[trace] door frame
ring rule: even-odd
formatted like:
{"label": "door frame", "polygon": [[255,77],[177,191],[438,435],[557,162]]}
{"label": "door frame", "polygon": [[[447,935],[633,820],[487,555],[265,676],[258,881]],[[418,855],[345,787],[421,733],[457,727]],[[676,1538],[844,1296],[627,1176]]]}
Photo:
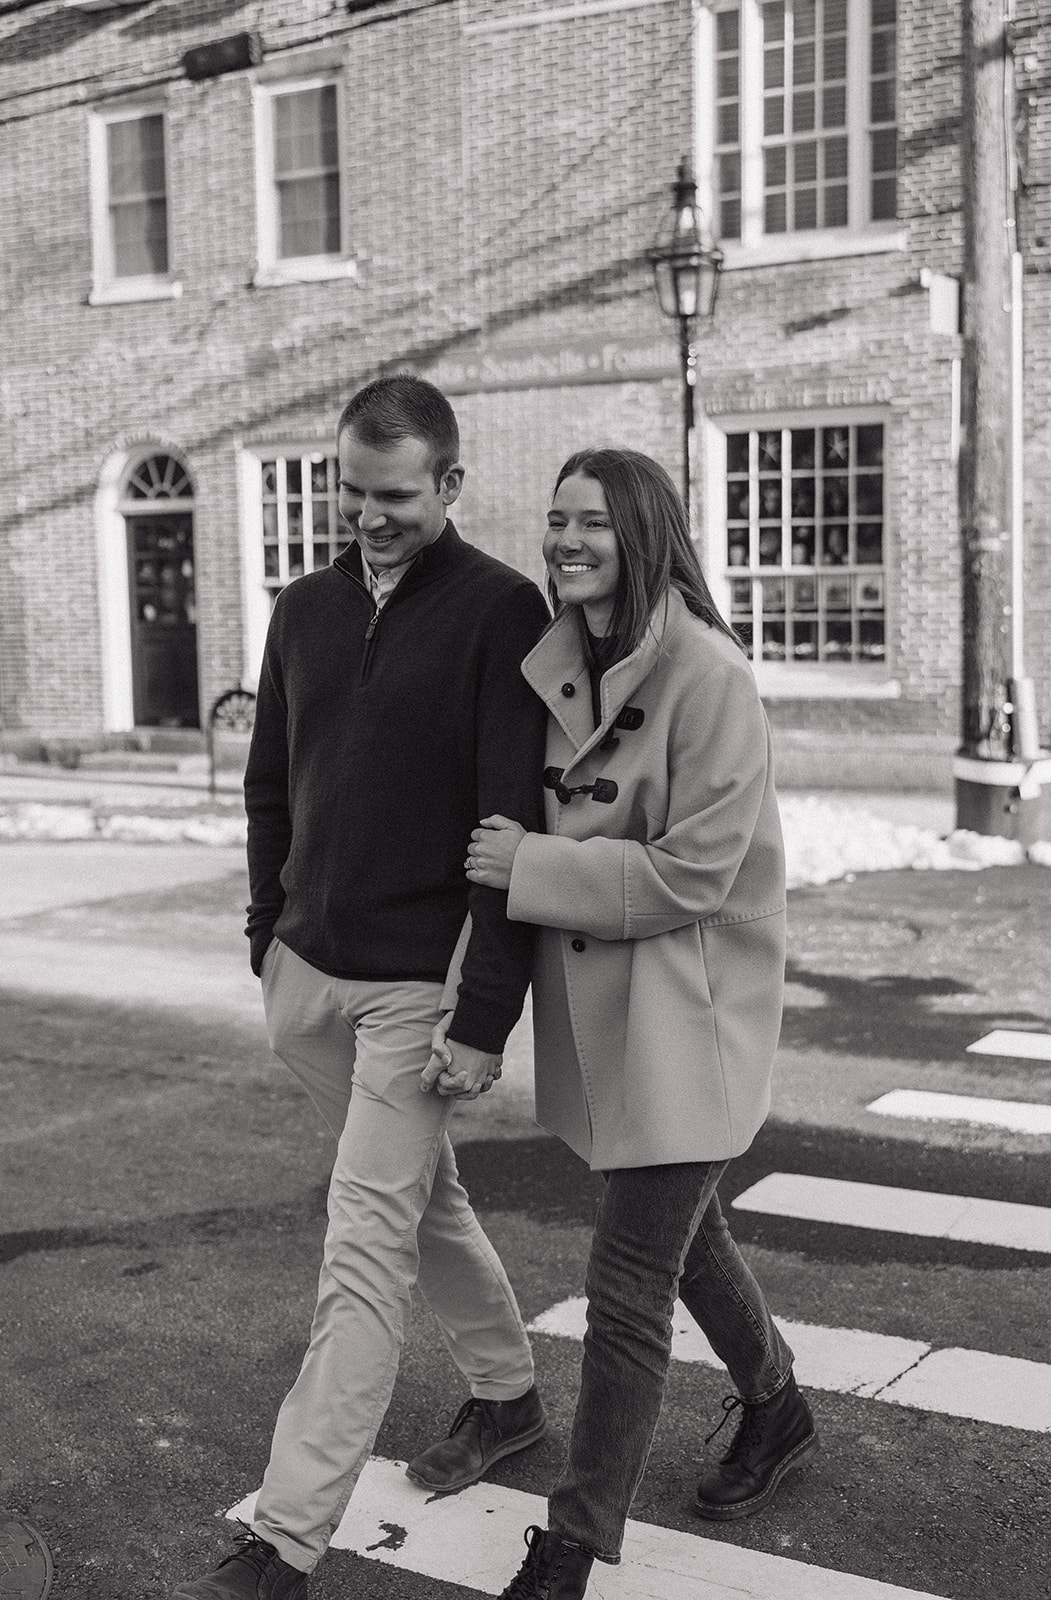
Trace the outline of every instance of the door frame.
{"label": "door frame", "polygon": [[[135,470],[149,457],[162,454],[172,456],[179,464],[193,491],[193,498],[164,501],[166,509],[196,512],[197,497],[195,480],[183,451],[167,441],[155,439],[111,453],[103,464],[94,501],[100,630],[100,653],[103,729],[110,734],[135,730],[131,625],[131,573],[129,564],[127,523],[125,514],[126,486]],[[198,681],[200,694],[200,666],[198,638]]]}

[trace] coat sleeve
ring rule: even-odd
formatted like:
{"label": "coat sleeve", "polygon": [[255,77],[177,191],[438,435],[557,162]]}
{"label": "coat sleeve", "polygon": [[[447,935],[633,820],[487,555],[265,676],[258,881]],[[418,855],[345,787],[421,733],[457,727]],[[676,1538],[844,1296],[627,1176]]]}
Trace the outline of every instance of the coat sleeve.
{"label": "coat sleeve", "polygon": [[[641,940],[718,914],[736,880],[750,847],[761,836],[767,849],[753,852],[752,869],[766,878],[770,911],[783,907],[784,871],[780,832],[768,779],[771,740],[752,675],[734,665],[708,676],[685,696],[672,719],[669,748],[669,808],[657,834],[647,842],[598,836],[585,840],[531,834],[521,841],[515,856],[509,893],[509,916],[526,922],[589,933],[604,940]],[[773,825],[756,834],[764,801],[774,810]]]}
{"label": "coat sleeve", "polygon": [[286,703],[282,686],[278,640],[279,612],[275,610],[266,646],[257,695],[255,719],[244,784],[247,819],[247,849],[250,895],[245,932],[250,942],[252,970],[259,976],[265,952],[273,937],[273,927],[283,908],[285,895],[280,876],[291,846],[292,826],[289,804],[289,758]]}
{"label": "coat sleeve", "polygon": [[[521,664],[550,619],[546,605],[535,584],[521,583],[491,619],[477,689],[476,721],[477,818],[498,813],[520,822],[528,831],[542,828],[543,802],[542,776],[547,709],[522,677]],[[520,1015],[530,977],[535,929],[508,918],[506,893],[477,884],[469,889],[470,933],[463,956],[455,1015],[448,1030],[450,1039],[495,1053],[502,1052],[508,1034]]]}

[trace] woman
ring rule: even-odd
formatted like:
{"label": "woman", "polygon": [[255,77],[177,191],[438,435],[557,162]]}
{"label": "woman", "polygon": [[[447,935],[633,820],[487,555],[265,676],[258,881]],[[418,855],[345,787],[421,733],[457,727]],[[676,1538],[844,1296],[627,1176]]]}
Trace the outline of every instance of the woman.
{"label": "woman", "polygon": [[593,1559],[615,1563],[659,1415],[670,1356],[672,1311],[678,1294],[705,1333],[739,1390],[723,1407],[742,1413],[730,1450],[701,1477],[694,1508],[704,1517],[725,1521],[756,1512],[818,1446],[813,1420],[792,1376],[792,1357],[723,1220],[715,1187],[729,1160],[747,1149],[769,1109],[771,1068],[781,1020],[785,917],[784,861],[766,721],[745,654],[715,608],[692,546],[682,503],[664,469],[637,452],[599,448],[572,456],[559,474],[543,546],[557,616],[522,668],[549,709],[546,834],[532,834],[500,815],[483,819],[473,834],[467,868],[472,882],[508,890],[508,916],[541,927],[533,987],[537,1118],[606,1177],[586,1277],[588,1311],[581,1384],[565,1468],[549,1499],[549,1529],[527,1531],[529,1554],[502,1600],[575,1600],[584,1594]]}

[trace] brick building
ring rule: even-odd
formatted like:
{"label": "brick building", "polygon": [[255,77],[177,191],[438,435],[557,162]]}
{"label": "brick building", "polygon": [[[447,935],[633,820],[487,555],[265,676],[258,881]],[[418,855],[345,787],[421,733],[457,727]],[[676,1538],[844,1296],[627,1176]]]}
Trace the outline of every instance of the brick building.
{"label": "brick building", "polygon": [[[375,372],[411,366],[455,397],[469,477],[456,519],[466,536],[537,576],[544,505],[560,460],[585,442],[633,443],[677,470],[680,388],[674,332],[656,311],[646,257],[680,157],[694,151],[704,204],[727,260],[714,319],[698,340],[700,539],[713,588],[750,638],[786,777],[924,785],[946,781],[959,727],[961,611],[955,451],[961,347],[953,293],[961,262],[959,157],[960,9],[954,0],[409,0],[21,0],[0,6],[0,740],[8,749],[58,737],[102,745],[199,727],[218,693],[255,677],[273,591],[338,549],[332,430],[344,398]],[[1025,264],[1026,647],[1046,735],[1051,714],[1051,33],[1038,0],[1019,0],[1014,54],[1027,151],[1019,240]]]}

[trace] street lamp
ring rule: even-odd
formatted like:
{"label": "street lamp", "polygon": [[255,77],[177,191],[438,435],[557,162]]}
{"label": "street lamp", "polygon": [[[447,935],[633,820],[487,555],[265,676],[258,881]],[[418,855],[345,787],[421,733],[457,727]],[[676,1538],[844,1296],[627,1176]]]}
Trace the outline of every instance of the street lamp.
{"label": "street lamp", "polygon": [[690,511],[692,438],[695,416],[694,402],[695,368],[692,339],[695,323],[710,320],[713,315],[724,254],[713,242],[704,242],[696,198],[696,184],[688,162],[684,157],[678,167],[671,206],[663,220],[654,245],[645,253],[653,272],[655,290],[661,312],[678,323],[683,400],[683,496],[688,516]]}

